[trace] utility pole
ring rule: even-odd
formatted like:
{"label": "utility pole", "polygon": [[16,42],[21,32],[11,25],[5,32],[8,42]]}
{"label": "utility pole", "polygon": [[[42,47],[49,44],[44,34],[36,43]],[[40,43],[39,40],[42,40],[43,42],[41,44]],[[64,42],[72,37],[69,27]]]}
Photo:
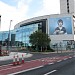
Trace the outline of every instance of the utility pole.
{"label": "utility pole", "polygon": [[8,35],[8,42],[7,49],[9,52],[10,48],[10,32],[11,24],[12,20],[10,20],[9,30]]}

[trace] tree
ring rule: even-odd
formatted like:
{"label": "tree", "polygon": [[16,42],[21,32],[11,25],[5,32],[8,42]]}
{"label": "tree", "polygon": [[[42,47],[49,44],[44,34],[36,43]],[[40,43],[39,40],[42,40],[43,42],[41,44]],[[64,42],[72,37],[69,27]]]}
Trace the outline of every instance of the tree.
{"label": "tree", "polygon": [[[49,34],[44,33],[40,31],[36,31],[28,37],[30,38],[29,42],[33,45],[31,46],[36,46],[37,47],[42,51],[42,47],[43,48],[47,48],[47,47],[50,43],[51,40],[50,39],[48,35]],[[41,48],[41,49],[40,49],[40,48]]]}

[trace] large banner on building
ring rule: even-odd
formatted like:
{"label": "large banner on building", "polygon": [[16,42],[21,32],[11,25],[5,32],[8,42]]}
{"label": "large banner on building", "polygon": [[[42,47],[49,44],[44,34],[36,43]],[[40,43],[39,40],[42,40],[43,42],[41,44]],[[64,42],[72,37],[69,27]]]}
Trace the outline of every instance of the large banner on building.
{"label": "large banner on building", "polygon": [[52,35],[63,35],[66,34],[64,35],[68,34],[72,34],[72,17],[68,16],[70,17],[66,16],[68,17],[62,17],[64,16],[60,17],[55,17],[51,18],[53,17],[49,18],[49,34]]}

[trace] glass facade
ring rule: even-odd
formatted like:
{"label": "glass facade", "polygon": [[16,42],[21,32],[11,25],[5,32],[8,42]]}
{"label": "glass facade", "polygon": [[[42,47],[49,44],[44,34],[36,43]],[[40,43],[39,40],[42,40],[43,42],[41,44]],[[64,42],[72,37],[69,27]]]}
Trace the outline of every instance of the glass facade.
{"label": "glass facade", "polygon": [[38,30],[38,23],[36,23],[34,24],[26,25],[18,28],[17,30],[16,28],[16,37],[15,41],[18,41],[18,45],[21,46],[23,43],[23,46],[30,46],[31,44],[29,42],[29,36],[34,32]]}
{"label": "glass facade", "polygon": [[6,31],[2,32],[0,32],[0,41],[6,41],[4,40],[8,38],[8,32]]}
{"label": "glass facade", "polygon": [[[9,31],[6,31],[0,32],[0,42],[1,44],[6,41],[9,41],[7,40],[10,39],[10,45],[12,46],[16,46],[21,47],[22,46],[26,47],[27,46],[31,46],[31,44],[29,42],[29,36],[34,32],[38,30],[42,31],[42,32],[46,33],[46,20],[39,20],[41,21],[38,20],[34,22],[28,23],[21,25],[19,25],[21,26],[11,31],[10,30],[10,34],[9,33]],[[10,35],[10,37],[10,38],[7,37]]]}
{"label": "glass facade", "polygon": [[[11,37],[12,39],[11,35],[12,36],[13,33],[15,35],[14,30],[12,31],[11,29],[10,34],[10,38],[9,35],[9,31],[4,31],[0,32],[0,44],[3,45],[7,43],[8,39],[9,36],[10,45],[11,43],[12,45]],[[13,37],[15,39],[15,36]]]}

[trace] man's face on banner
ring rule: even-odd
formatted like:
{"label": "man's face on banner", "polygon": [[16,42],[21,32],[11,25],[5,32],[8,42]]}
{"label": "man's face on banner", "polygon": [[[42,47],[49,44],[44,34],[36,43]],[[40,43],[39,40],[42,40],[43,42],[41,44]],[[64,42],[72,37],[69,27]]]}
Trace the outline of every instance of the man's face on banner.
{"label": "man's face on banner", "polygon": [[58,25],[60,27],[62,27],[63,23],[61,22],[59,22]]}
{"label": "man's face on banner", "polygon": [[58,21],[58,26],[61,27],[62,27],[63,23],[63,22],[60,18]]}

